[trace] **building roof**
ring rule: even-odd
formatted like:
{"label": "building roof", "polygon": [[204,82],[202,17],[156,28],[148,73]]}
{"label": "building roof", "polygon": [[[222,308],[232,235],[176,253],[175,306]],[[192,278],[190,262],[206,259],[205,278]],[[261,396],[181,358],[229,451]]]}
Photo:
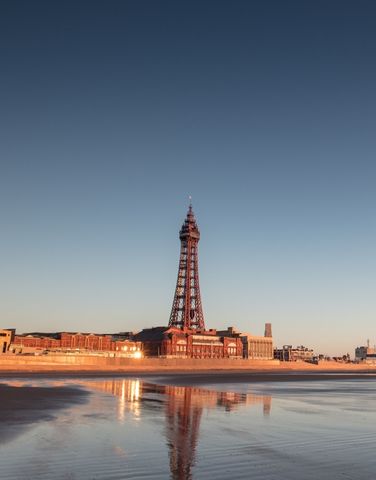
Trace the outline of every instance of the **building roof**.
{"label": "building roof", "polygon": [[60,334],[57,332],[52,333],[38,332],[28,332],[30,333],[17,334],[18,337],[26,337],[45,338],[53,338],[55,339],[60,337]]}
{"label": "building roof", "polygon": [[134,336],[135,340],[143,342],[146,341],[159,341],[163,340],[168,333],[174,333],[177,335],[185,336],[185,332],[178,328],[174,327],[161,326],[142,330]]}
{"label": "building roof", "polygon": [[165,332],[168,330],[168,327],[154,327],[152,328],[144,329],[135,335],[135,340],[143,342],[144,341],[155,341],[162,340],[164,337]]}

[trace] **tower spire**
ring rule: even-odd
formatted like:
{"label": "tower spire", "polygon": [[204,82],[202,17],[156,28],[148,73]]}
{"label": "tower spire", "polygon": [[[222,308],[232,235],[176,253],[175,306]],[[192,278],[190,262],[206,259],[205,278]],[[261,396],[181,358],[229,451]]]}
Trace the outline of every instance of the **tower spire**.
{"label": "tower spire", "polygon": [[198,329],[202,330],[205,328],[201,300],[199,284],[198,263],[198,244],[200,237],[200,233],[195,218],[190,197],[190,201],[186,217],[179,233],[181,245],[177,283],[169,322],[169,326],[174,326],[183,329]]}

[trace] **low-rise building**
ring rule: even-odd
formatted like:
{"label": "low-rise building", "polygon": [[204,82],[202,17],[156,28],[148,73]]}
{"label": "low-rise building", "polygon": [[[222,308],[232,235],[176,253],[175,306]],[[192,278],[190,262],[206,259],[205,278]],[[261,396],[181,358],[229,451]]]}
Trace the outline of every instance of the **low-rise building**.
{"label": "low-rise building", "polygon": [[34,350],[42,351],[40,350],[48,350],[56,348],[60,348],[60,341],[59,334],[53,334],[34,332],[36,333],[32,333],[21,335],[15,335],[14,339],[12,343],[12,349],[16,352],[31,352]]}
{"label": "low-rise building", "polygon": [[242,342],[239,336],[233,337],[229,335],[224,335],[214,330],[207,330],[201,331],[180,329],[176,327],[155,327],[153,328],[145,329],[135,335],[135,340],[139,341],[143,344],[144,357],[160,356],[170,358],[198,358],[202,359],[215,358],[242,358]]}
{"label": "low-rise building", "polygon": [[65,350],[72,350],[107,351],[112,350],[112,339],[111,335],[99,335],[91,333],[71,332],[62,332],[60,335],[61,348]]}
{"label": "low-rise building", "polygon": [[266,322],[264,336],[257,336],[250,333],[242,332],[239,331],[233,327],[228,327],[228,329],[224,331],[219,331],[217,334],[233,336],[237,336],[241,339],[243,346],[243,358],[254,360],[271,360],[274,358],[273,347],[273,342],[271,324]]}
{"label": "low-rise building", "polygon": [[7,353],[9,349],[12,339],[14,335],[14,330],[12,329],[1,329],[0,332],[0,354]]}
{"label": "low-rise building", "polygon": [[312,362],[314,355],[313,349],[310,349],[301,345],[294,348],[290,345],[285,345],[280,349],[274,349],[274,358],[283,361],[305,361]]}
{"label": "low-rise building", "polygon": [[355,351],[355,361],[359,362],[372,363],[376,363],[376,348],[374,347],[370,347],[369,342],[368,340],[367,342],[367,346],[361,346],[356,348]]}
{"label": "low-rise building", "polygon": [[113,335],[109,334],[100,334],[73,332],[41,333],[37,333],[28,334],[15,336],[12,346],[14,351],[19,353],[45,351],[54,351],[83,353],[98,352],[114,352],[117,356],[137,358],[141,356],[141,344],[130,339],[128,332],[126,335],[118,334]]}

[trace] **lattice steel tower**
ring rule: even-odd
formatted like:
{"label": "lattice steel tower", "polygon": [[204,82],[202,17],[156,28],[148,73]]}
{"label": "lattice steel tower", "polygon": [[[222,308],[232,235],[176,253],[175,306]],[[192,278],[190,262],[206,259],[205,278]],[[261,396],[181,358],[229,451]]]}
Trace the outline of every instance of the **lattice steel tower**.
{"label": "lattice steel tower", "polygon": [[198,244],[200,236],[191,204],[190,203],[187,215],[179,234],[181,245],[178,274],[176,288],[170,318],[169,325],[183,329],[205,330],[201,300],[199,284],[198,261]]}

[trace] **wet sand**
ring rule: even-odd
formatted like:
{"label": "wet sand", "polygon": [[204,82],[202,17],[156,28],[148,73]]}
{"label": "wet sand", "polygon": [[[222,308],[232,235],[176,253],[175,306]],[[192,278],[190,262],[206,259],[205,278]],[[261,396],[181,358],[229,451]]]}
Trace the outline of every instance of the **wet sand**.
{"label": "wet sand", "polygon": [[209,374],[201,373],[195,373],[180,375],[173,374],[169,375],[162,375],[154,378],[158,383],[174,385],[189,386],[217,384],[240,383],[273,382],[289,382],[310,381],[361,380],[368,380],[371,378],[376,379],[376,373],[360,372],[355,373],[351,372],[343,373],[344,372],[330,373],[323,372],[319,373],[296,372],[292,373],[274,373],[254,372],[250,373],[246,372],[237,372],[229,373],[224,373]]}
{"label": "wet sand", "polygon": [[[355,371],[350,369],[327,370],[323,369],[314,371],[297,370],[291,371],[282,370],[264,371],[266,370],[252,371],[237,370],[215,371],[211,370],[205,371],[195,372],[184,370],[181,371],[175,370],[168,372],[164,371],[156,372],[135,371],[128,372],[92,370],[68,371],[36,371],[0,372],[0,378],[7,379],[44,378],[48,379],[103,378],[133,378],[148,379],[157,383],[175,385],[190,386],[206,384],[223,383],[281,382],[339,380],[363,380],[376,379],[376,370],[360,369]],[[2,398],[1,389],[0,390],[0,398]]]}
{"label": "wet sand", "polygon": [[[40,422],[34,430],[32,424],[22,437],[10,442],[8,437],[18,430],[15,423],[6,433],[6,445],[1,445],[0,478],[4,480],[25,479],[55,480],[74,479],[150,480],[215,478],[219,480],[226,480],[230,478],[264,480],[274,479],[311,480],[370,479],[374,477],[374,464],[376,411],[374,402],[376,385],[374,380],[318,383],[308,382],[304,385],[279,382],[245,387],[228,383],[227,389],[221,381],[247,381],[248,372],[207,374],[193,372],[184,376],[174,374],[158,377],[160,381],[177,382],[182,379],[187,382],[218,381],[210,389],[196,388],[159,388],[135,379],[89,378],[86,382],[76,379],[77,385],[91,392],[90,400],[82,406],[73,407],[65,412],[52,410],[55,420]],[[48,402],[63,384],[70,388],[60,391],[62,402],[66,405],[67,393],[74,383],[66,378],[48,381],[29,376],[27,380],[13,381],[12,385],[36,385],[34,401],[43,397]],[[8,402],[21,397],[22,404],[30,398],[28,390],[20,388],[18,392],[8,390]],[[285,380],[308,378],[304,373],[282,375]],[[250,375],[258,379],[265,377],[271,380],[275,374],[260,373]],[[37,386],[54,385],[52,393]],[[3,386],[0,392],[0,405],[5,390]]]}
{"label": "wet sand", "polygon": [[79,403],[85,402],[89,393],[79,388],[55,386],[57,387],[50,387],[12,386],[0,383],[0,409],[1,413],[0,430],[0,444],[12,439],[33,423],[41,421],[46,421],[55,418],[55,414],[60,410]]}

